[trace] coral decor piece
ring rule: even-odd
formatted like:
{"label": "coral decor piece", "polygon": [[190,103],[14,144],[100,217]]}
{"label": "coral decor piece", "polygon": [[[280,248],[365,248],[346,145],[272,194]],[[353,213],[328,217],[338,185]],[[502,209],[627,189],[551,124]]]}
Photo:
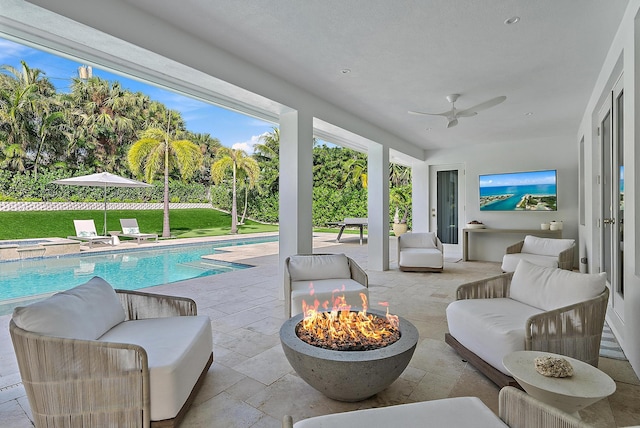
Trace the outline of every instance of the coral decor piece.
{"label": "coral decor piece", "polygon": [[539,356],[534,359],[534,363],[536,371],[541,374],[548,377],[562,378],[571,377],[574,373],[573,368],[570,362],[563,358],[547,356]]}

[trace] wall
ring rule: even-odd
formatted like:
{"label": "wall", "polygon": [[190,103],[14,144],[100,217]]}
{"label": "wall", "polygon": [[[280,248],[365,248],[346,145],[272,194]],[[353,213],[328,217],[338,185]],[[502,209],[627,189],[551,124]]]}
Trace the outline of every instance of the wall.
{"label": "wall", "polygon": [[[461,163],[465,165],[465,194],[460,196],[465,206],[465,218],[460,220],[461,225],[474,219],[480,221],[492,228],[504,228],[539,229],[541,223],[553,220],[564,221],[563,238],[578,239],[578,149],[573,140],[568,138],[552,138],[532,140],[514,138],[512,143],[474,146],[458,150],[427,151],[427,164],[437,165]],[[495,212],[479,211],[478,177],[482,174],[557,169],[558,212]],[[506,247],[521,239],[522,235],[502,234],[490,235],[472,236],[469,241],[469,251],[472,259],[490,261],[501,261]],[[428,193],[429,189],[423,189]]]}

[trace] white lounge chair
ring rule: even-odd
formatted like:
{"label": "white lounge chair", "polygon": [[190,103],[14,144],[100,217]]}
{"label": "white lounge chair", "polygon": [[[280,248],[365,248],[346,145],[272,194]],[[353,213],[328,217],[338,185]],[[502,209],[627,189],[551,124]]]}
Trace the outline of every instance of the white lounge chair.
{"label": "white lounge chair", "polygon": [[74,220],[74,225],[76,233],[76,236],[68,236],[69,239],[73,239],[88,242],[91,249],[94,243],[102,243],[112,245],[113,241],[111,236],[101,236],[97,234],[95,226],[94,220]]}
{"label": "white lounge chair", "polygon": [[141,233],[136,219],[120,219],[122,229],[122,233],[118,236],[122,237],[126,237],[136,239],[137,243],[139,244],[141,240],[145,240],[153,238],[157,242],[158,238],[158,234]]}

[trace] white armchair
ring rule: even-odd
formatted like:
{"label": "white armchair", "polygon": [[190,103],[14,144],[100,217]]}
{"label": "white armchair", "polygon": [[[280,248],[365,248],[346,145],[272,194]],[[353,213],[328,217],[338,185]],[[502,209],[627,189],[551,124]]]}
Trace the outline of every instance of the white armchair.
{"label": "white armchair", "polygon": [[425,233],[409,233],[401,235],[397,239],[397,254],[398,266],[401,271],[422,271],[441,272],[444,266],[443,245],[435,233],[431,232]]}
{"label": "white armchair", "polygon": [[[311,255],[296,255],[288,257],[285,261],[284,272],[284,299],[285,317],[289,318],[302,312],[302,305],[303,301],[312,306],[316,299],[322,304],[326,301],[332,303],[333,297],[344,295],[348,303],[356,310],[362,309],[360,294],[364,294],[368,300],[368,276],[356,262],[343,254],[315,254]],[[313,287],[313,296],[310,292]]]}
{"label": "white armchair", "polygon": [[445,341],[463,357],[499,386],[517,384],[502,363],[504,356],[512,352],[526,350],[545,351],[568,356],[598,367],[600,343],[609,294],[604,274],[584,274],[553,268],[538,266],[522,260],[513,272],[461,285],[456,292],[458,299],[447,306],[446,313],[449,333],[445,334]]}
{"label": "white armchair", "polygon": [[543,238],[527,235],[524,240],[510,246],[506,250],[501,267],[503,272],[513,272],[519,261],[524,259],[531,263],[542,266],[572,270],[574,265],[574,255],[575,241],[572,239],[565,239]]}

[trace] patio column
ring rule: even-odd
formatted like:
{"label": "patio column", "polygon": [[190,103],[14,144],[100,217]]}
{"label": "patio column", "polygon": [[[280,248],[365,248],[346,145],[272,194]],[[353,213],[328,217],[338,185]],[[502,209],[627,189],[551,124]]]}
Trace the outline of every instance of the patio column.
{"label": "patio column", "polygon": [[279,182],[279,275],[283,280],[283,272],[284,260],[289,256],[295,254],[311,254],[313,250],[312,239],[312,196],[313,182],[312,178],[313,154],[313,116],[300,111],[290,111],[280,115],[280,135],[279,158],[280,163]]}
{"label": "patio column", "polygon": [[389,173],[389,149],[381,144],[371,144],[368,151],[368,266],[368,270],[383,271],[389,269]]}
{"label": "patio column", "polygon": [[[412,226],[412,231],[417,232],[428,232],[430,229],[431,214],[429,211],[429,165],[425,162],[417,162],[412,165]],[[427,215],[424,213],[430,213]]]}

